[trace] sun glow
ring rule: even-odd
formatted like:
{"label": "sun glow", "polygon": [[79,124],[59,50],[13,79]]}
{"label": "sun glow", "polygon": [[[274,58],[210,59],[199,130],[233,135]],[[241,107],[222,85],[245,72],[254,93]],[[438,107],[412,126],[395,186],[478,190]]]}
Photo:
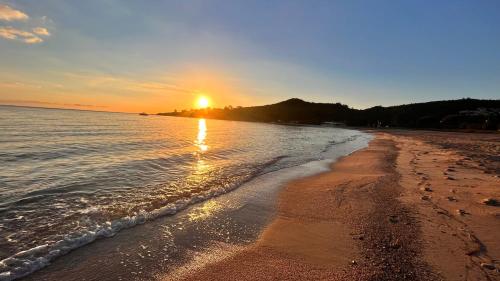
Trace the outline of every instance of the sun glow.
{"label": "sun glow", "polygon": [[206,97],[202,96],[198,98],[197,103],[197,104],[199,108],[207,108],[209,105],[209,99]]}

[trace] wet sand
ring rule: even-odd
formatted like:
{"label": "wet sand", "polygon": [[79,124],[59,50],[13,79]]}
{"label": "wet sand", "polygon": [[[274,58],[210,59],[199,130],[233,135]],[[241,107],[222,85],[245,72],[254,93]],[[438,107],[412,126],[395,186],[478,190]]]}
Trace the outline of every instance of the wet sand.
{"label": "wet sand", "polygon": [[159,278],[165,280],[395,280],[499,280],[500,238],[500,209],[493,201],[483,202],[485,198],[499,198],[500,181],[497,166],[498,160],[490,153],[500,154],[498,135],[467,134],[424,132],[392,131],[378,132],[369,147],[342,159],[333,165],[331,172],[291,182],[285,186],[279,197],[276,216],[265,229],[254,244],[221,252],[197,265],[187,265],[183,271]]}

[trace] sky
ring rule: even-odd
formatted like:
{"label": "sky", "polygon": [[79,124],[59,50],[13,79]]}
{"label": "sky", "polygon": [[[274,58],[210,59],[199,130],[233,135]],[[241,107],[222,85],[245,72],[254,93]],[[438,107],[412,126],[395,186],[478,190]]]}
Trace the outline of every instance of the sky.
{"label": "sky", "polygon": [[356,108],[468,97],[490,99],[500,99],[500,1],[496,0],[398,0],[295,1],[255,0],[202,0],[155,1],[99,0],[73,1],[53,0],[33,1],[0,0],[0,104],[8,104],[113,111],[154,113],[193,108],[198,96],[208,96],[211,107],[264,105],[295,97],[314,102],[340,102]]}

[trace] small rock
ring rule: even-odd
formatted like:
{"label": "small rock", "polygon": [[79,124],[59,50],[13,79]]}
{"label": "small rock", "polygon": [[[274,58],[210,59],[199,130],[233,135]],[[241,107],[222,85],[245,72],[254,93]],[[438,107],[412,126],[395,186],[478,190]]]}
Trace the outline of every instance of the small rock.
{"label": "small rock", "polygon": [[454,202],[458,201],[455,197],[451,196],[449,196],[447,197],[448,201],[450,201]]}
{"label": "small rock", "polygon": [[445,176],[444,179],[449,180],[455,180],[453,177],[449,176]]}
{"label": "small rock", "polygon": [[421,190],[423,191],[430,192],[434,191],[429,187],[422,187]]}
{"label": "small rock", "polygon": [[421,200],[430,200],[430,197],[426,195],[425,195],[421,197]]}
{"label": "small rock", "polygon": [[399,221],[397,217],[398,216],[392,215],[389,217],[389,221],[392,223],[398,223]]}
{"label": "small rock", "polygon": [[351,263],[352,265],[356,265],[358,263],[354,260],[352,260]]}
{"label": "small rock", "polygon": [[492,198],[486,198],[482,200],[482,204],[484,204],[490,206],[500,206],[500,202],[496,199]]}
{"label": "small rock", "polygon": [[486,263],[481,263],[481,267],[489,270],[495,270],[495,268],[496,268],[494,264]]}
{"label": "small rock", "polygon": [[463,216],[464,215],[468,213],[466,211],[462,209],[457,209],[459,210],[456,210],[458,214]]}
{"label": "small rock", "polygon": [[361,233],[360,235],[356,235],[352,237],[354,240],[364,240],[364,237]]}

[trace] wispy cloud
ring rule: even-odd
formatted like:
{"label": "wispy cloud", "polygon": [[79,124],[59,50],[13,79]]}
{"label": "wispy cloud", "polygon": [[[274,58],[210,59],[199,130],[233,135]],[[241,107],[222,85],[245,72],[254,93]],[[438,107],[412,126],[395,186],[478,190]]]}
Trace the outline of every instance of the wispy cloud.
{"label": "wispy cloud", "polygon": [[35,27],[37,28],[33,28],[33,33],[44,36],[50,36],[50,32],[45,28],[41,27]]}
{"label": "wispy cloud", "polygon": [[162,81],[148,81],[132,79],[125,77],[112,75],[102,74],[74,73],[68,72],[63,74],[69,78],[75,79],[80,81],[91,87],[102,88],[108,87],[137,92],[175,92],[190,93],[194,90],[185,87],[179,86],[175,84]]}
{"label": "wispy cloud", "polygon": [[21,20],[25,20],[29,19],[29,16],[23,12],[15,9],[9,6],[4,4],[0,4],[0,20],[10,21]]}
{"label": "wispy cloud", "polygon": [[31,32],[18,29],[11,26],[7,26],[5,27],[0,27],[0,37],[2,37],[6,39],[22,41],[23,42],[30,44],[40,43],[44,40],[34,33]]}
{"label": "wispy cloud", "polygon": [[93,108],[107,108],[108,106],[99,105],[87,104],[82,104],[74,103],[76,104],[68,103],[62,103],[50,102],[35,100],[18,100],[0,99],[0,104],[9,105],[36,105],[41,106],[45,105],[47,106],[68,107],[72,107]]}
{"label": "wispy cloud", "polygon": [[[40,43],[44,41],[41,36],[49,36],[51,35],[48,29],[44,27],[35,27],[30,31],[19,29],[15,27],[11,26],[0,26],[0,36],[6,39],[13,40],[21,41],[28,44],[33,44]],[[4,4],[0,4],[0,20],[7,21],[13,21],[20,20],[25,21],[30,18],[28,15],[21,11]],[[42,21],[46,21],[47,17],[42,17]]]}

